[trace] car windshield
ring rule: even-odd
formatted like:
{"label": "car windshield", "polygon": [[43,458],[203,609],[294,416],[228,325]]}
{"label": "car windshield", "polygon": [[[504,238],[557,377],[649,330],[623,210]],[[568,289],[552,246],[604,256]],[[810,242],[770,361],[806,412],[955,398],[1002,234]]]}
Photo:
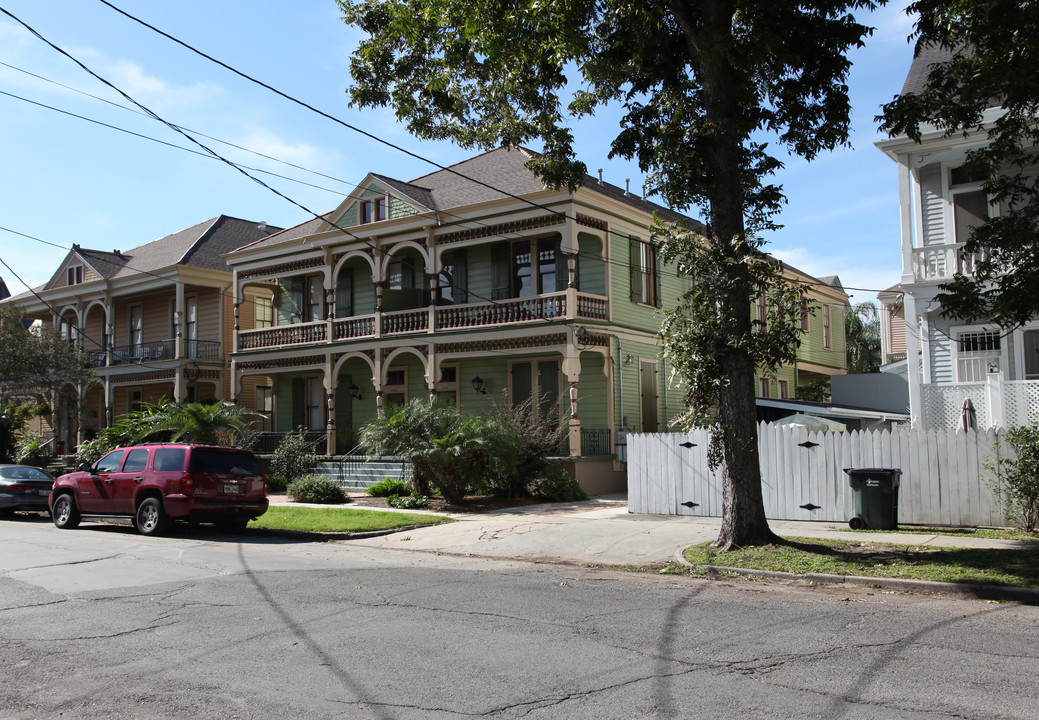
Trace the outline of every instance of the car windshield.
{"label": "car windshield", "polygon": [[53,479],[43,471],[37,468],[29,467],[0,467],[0,477],[7,479],[51,480]]}
{"label": "car windshield", "polygon": [[191,460],[190,471],[195,472],[243,475],[263,475],[262,470],[256,460],[251,454],[239,452],[226,452],[202,449],[194,449],[191,454]]}

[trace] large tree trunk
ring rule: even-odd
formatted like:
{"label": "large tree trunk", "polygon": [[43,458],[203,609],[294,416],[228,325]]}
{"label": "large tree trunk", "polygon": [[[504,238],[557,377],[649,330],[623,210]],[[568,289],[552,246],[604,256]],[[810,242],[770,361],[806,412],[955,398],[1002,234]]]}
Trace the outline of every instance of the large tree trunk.
{"label": "large tree trunk", "polygon": [[[683,24],[692,46],[691,54],[703,88],[704,114],[715,131],[704,145],[708,174],[709,234],[731,257],[725,266],[732,282],[727,293],[718,299],[717,312],[723,327],[729,327],[736,342],[751,335],[752,284],[745,266],[753,251],[746,238],[745,191],[741,181],[744,135],[742,112],[733,90],[747,80],[732,65],[729,49],[735,42],[731,35],[735,8],[729,0],[704,0],[702,4],[704,36],[711,39],[706,43],[698,42],[696,27],[690,23]],[[719,391],[718,415],[721,435],[723,482],[723,521],[718,538],[713,545],[726,550],[748,545],[766,544],[777,539],[768,526],[764,511],[757,441],[754,361],[741,349],[731,345],[725,361],[726,377]]]}
{"label": "large tree trunk", "polygon": [[746,546],[767,544],[779,540],[768,525],[764,509],[757,438],[755,393],[754,388],[754,367],[746,356],[732,356],[728,384],[720,390],[718,409],[722,448],[723,497],[722,523],[719,534],[712,546],[725,550]]}

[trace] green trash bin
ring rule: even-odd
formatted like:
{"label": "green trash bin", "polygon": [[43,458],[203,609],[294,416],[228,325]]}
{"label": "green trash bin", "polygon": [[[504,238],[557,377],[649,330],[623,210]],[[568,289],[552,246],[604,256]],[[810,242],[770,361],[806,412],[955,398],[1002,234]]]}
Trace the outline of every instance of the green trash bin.
{"label": "green trash bin", "polygon": [[851,529],[864,529],[892,530],[898,528],[898,493],[901,469],[869,468],[852,468],[843,470],[848,475],[853,493],[854,515],[849,521]]}

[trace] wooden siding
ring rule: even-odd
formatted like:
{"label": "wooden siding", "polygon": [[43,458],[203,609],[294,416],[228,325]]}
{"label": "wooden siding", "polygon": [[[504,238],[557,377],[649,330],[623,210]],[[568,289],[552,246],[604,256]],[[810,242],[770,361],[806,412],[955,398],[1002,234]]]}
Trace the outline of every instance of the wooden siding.
{"label": "wooden siding", "polygon": [[947,321],[932,317],[928,327],[930,349],[931,383],[944,383],[957,381],[954,363],[954,341],[950,338],[951,328]]}
{"label": "wooden siding", "polygon": [[922,242],[924,246],[952,242],[946,238],[945,227],[945,204],[942,193],[942,176],[940,164],[933,164],[921,168],[919,172],[919,178],[921,198],[921,214],[923,235]]}

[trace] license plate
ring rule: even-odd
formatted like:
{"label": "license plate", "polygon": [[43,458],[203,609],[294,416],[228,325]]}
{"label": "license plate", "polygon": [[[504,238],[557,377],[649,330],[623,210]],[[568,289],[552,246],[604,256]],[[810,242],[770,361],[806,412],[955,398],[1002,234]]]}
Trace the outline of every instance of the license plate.
{"label": "license plate", "polygon": [[224,494],[238,494],[239,488],[237,484],[232,483],[224,484]]}
{"label": "license plate", "polygon": [[41,489],[36,491],[38,495],[43,496],[48,496],[50,491],[48,490]]}

